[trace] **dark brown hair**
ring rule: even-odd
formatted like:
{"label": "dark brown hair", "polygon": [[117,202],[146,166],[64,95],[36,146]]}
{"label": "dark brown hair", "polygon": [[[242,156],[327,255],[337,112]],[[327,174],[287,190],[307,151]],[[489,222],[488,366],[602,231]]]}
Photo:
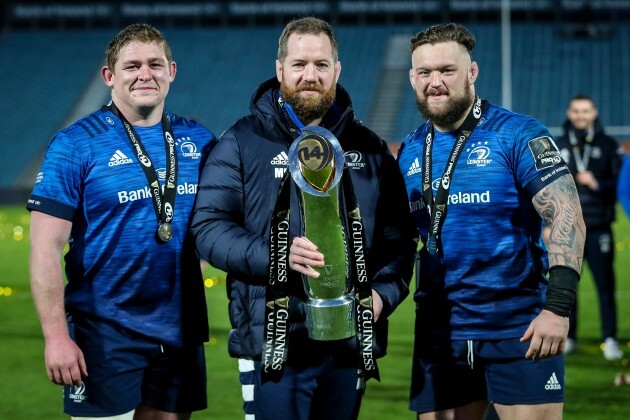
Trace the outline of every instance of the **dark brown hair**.
{"label": "dark brown hair", "polygon": [[456,23],[448,23],[434,25],[421,32],[418,32],[410,41],[410,52],[412,53],[420,46],[426,44],[435,44],[453,41],[465,47],[472,59],[471,51],[474,49],[476,42],[474,35],[467,29],[463,26]]}

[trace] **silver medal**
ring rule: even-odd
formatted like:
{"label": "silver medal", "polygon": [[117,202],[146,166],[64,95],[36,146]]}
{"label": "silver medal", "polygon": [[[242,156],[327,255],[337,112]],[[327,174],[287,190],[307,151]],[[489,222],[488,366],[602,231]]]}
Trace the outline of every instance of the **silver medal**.
{"label": "silver medal", "polygon": [[163,242],[167,242],[171,239],[173,235],[173,231],[172,226],[170,223],[164,222],[166,223],[161,223],[158,227],[157,232],[158,236]]}

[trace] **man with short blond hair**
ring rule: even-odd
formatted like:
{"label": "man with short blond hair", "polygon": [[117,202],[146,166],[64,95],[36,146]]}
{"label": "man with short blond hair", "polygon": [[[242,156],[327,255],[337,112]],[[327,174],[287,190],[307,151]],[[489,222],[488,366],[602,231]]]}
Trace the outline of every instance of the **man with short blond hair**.
{"label": "man with short blond hair", "polygon": [[[201,158],[215,142],[214,136],[199,123],[182,118],[165,110],[165,99],[175,78],[177,67],[163,34],[148,24],[133,24],[121,31],[106,48],[107,65],[102,68],[102,78],[111,91],[112,102],[58,132],[51,141],[27,205],[31,213],[31,245],[30,264],[31,288],[46,342],[45,361],[48,376],[53,383],[64,386],[64,410],[74,418],[89,418],[182,420],[207,406],[205,357],[203,342],[208,340],[208,322],[200,264],[189,229],[189,221],[196,193]],[[64,289],[61,258],[68,243],[69,249],[65,256],[67,284]],[[185,156],[191,148],[200,152],[196,157]]]}

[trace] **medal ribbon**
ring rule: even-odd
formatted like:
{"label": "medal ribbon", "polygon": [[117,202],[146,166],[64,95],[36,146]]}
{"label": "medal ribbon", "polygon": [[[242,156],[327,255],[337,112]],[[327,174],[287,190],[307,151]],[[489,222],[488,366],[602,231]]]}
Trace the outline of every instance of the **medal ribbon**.
{"label": "medal ribbon", "polygon": [[[288,357],[290,324],[288,318],[289,311],[288,280],[288,264],[289,246],[288,242],[290,205],[290,173],[287,167],[281,182],[272,217],[270,229],[270,252],[269,281],[266,287],[266,301],[264,326],[263,349],[261,357],[261,382],[266,383],[268,381],[279,382],[283,374]],[[276,99],[280,111],[289,125],[292,121],[285,108],[279,92],[276,92]],[[295,116],[294,124],[298,129],[291,132],[294,138],[298,137],[303,126],[299,119]]]}
{"label": "medal ribbon", "polygon": [[282,179],[271,222],[270,233],[270,251],[269,282],[266,288],[265,325],[264,329],[261,377],[262,384],[268,381],[277,382],[281,379],[288,356],[289,338],[289,306],[288,287],[289,223],[290,201],[290,191],[289,172],[287,168]]}
{"label": "medal ribbon", "polygon": [[372,377],[380,381],[380,376],[373,350],[375,342],[374,325],[375,319],[373,309],[372,289],[368,275],[368,269],[365,253],[366,249],[364,227],[360,213],[359,204],[355,194],[350,173],[350,169],[346,166],[341,180],[347,218],[345,227],[349,241],[346,241],[350,263],[350,274],[353,286],[359,302],[354,301],[356,306],[357,340],[357,346],[359,351],[360,367],[360,375],[366,381]]}
{"label": "medal ribbon", "polygon": [[429,253],[434,254],[440,249],[440,234],[446,215],[448,195],[456,165],[465,145],[482,116],[489,106],[487,101],[482,101],[479,97],[475,97],[474,104],[462,125],[455,134],[456,140],[447,162],[444,172],[439,182],[436,195],[434,200],[432,189],[432,148],[434,137],[433,123],[429,123],[429,131],[425,139],[425,143],[423,152],[424,162],[422,174],[423,184],[423,199],[430,212],[431,222],[426,246]]}
{"label": "medal ribbon", "polygon": [[162,115],[161,124],[164,135],[164,141],[167,158],[167,169],[163,195],[153,163],[148,154],[140,138],[135,131],[133,127],[117,108],[111,101],[110,108],[114,115],[120,119],[125,129],[126,134],[139,163],[140,163],[150,187],[155,212],[158,220],[158,224],[167,223],[171,223],[174,216],[174,209],[176,193],[177,179],[177,154],[175,148],[175,143],[172,129],[165,111]]}

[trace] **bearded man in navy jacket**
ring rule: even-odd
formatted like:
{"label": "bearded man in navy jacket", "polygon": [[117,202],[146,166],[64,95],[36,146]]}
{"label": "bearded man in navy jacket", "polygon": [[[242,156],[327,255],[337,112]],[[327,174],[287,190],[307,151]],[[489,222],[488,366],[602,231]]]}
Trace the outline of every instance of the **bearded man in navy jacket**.
{"label": "bearded man in navy jacket", "polygon": [[278,382],[261,382],[261,356],[264,340],[265,309],[270,263],[270,225],[281,182],[288,167],[288,148],[305,126],[322,126],[336,136],[346,156],[347,167],[363,218],[368,277],[372,291],[375,336],[373,353],[376,358],[386,354],[387,318],[407,295],[416,247],[416,229],[410,218],[404,183],[395,161],[384,141],[355,119],[348,93],[337,83],[341,70],[336,39],[329,24],[317,18],[304,18],[289,22],[280,37],[275,77],[261,84],[252,97],[249,115],[240,119],[225,132],[209,157],[202,172],[192,228],[200,256],[214,266],[227,272],[227,287],[232,328],[229,338],[229,354],[238,360],[246,414],[260,418],[357,418],[364,387],[361,372],[360,350],[355,337],[329,341],[310,340],[305,323],[305,293],[301,276],[318,277],[313,267],[323,267],[326,257],[303,234],[297,190],[292,184],[290,194],[289,314],[288,354],[283,375]]}

